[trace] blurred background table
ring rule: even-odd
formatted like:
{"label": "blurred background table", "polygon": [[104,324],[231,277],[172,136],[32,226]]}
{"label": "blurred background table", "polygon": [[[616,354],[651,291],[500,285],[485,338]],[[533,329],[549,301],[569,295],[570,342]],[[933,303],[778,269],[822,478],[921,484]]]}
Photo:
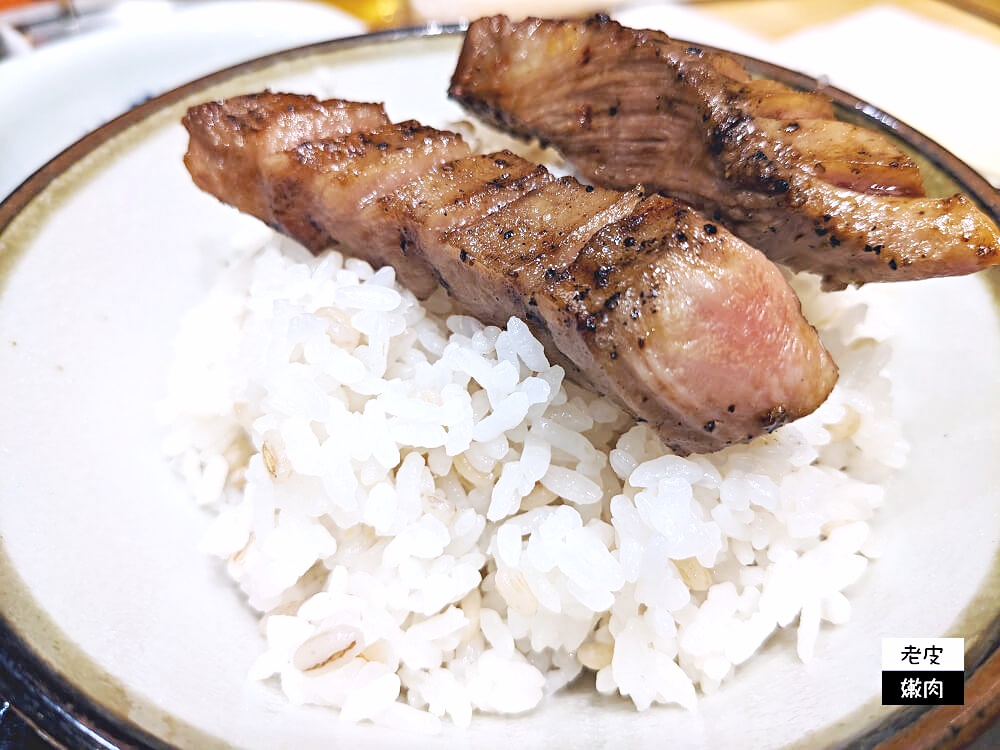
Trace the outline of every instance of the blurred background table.
{"label": "blurred background table", "polygon": [[763,37],[778,38],[811,26],[830,23],[866,8],[877,5],[896,7],[948,26],[965,30],[1000,43],[1000,4],[994,0],[968,0],[956,2],[940,2],[933,0],[843,0],[833,3],[820,0],[723,0],[718,2],[704,0],[695,3],[703,12],[736,24]]}

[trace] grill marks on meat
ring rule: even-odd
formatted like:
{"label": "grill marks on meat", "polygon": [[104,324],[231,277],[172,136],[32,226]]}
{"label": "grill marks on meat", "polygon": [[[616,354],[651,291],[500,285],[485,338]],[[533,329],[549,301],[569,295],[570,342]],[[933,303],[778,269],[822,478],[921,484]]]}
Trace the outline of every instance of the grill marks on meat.
{"label": "grill marks on meat", "polygon": [[444,163],[469,153],[468,146],[457,134],[430,129],[411,121],[383,127],[373,131],[352,133],[338,140],[303,143],[285,154],[285,161],[269,183],[275,228],[298,239],[313,232],[322,240],[306,245],[314,250],[333,244],[340,245],[353,252],[354,248],[367,247],[368,258],[375,266],[394,265],[400,280],[417,294],[425,296],[438,286],[437,276],[422,262],[401,263],[396,261],[406,250],[404,238],[395,224],[379,220],[383,214],[377,198],[404,185],[414,177]]}
{"label": "grill marks on meat", "polygon": [[[210,102],[189,111],[183,121],[188,130],[198,132],[199,138],[191,140],[185,163],[199,187],[213,194],[226,190],[229,204],[269,222],[261,175],[268,167],[267,158],[282,159],[284,152],[306,142],[342,137],[355,129],[370,130],[387,125],[389,121],[381,105],[336,100],[324,102],[314,99],[303,101],[297,96],[269,93],[265,95],[250,95],[233,98],[225,102]],[[314,249],[320,249],[304,239],[303,244]]]}
{"label": "grill marks on meat", "polygon": [[421,297],[436,289],[439,281],[424,262],[398,263],[403,239],[395,227],[369,220],[377,213],[376,199],[437,165],[468,153],[468,147],[457,134],[425,128],[415,121],[391,125],[381,105],[332,100],[324,102],[298,95],[263,93],[203,104],[188,111],[183,121],[191,136],[185,163],[196,184],[205,191],[258,218],[317,253],[330,246],[366,247],[367,259],[377,266],[395,264],[399,280]]}
{"label": "grill marks on meat", "polygon": [[323,244],[340,243],[347,251],[380,266],[389,262],[417,293],[429,294],[431,282],[442,284],[465,310],[488,323],[504,325],[512,314],[529,321],[551,356],[568,367],[571,376],[614,399],[638,418],[649,421],[669,446],[680,452],[709,451],[749,439],[817,408],[836,382],[836,368],[777,268],[765,256],[686,206],[666,197],[586,186],[571,178],[556,178],[544,168],[506,151],[483,155],[472,154],[459,136],[412,123],[370,124],[367,113],[327,138],[314,129],[299,143],[278,133],[291,113],[348,112],[352,105],[267,93],[251,98],[255,112],[274,112],[272,123],[254,117],[251,134],[241,139],[232,136],[228,114],[248,108],[246,97],[192,108],[184,120],[192,141],[185,161],[197,184],[226,202],[254,208],[254,214],[318,251]]}
{"label": "grill marks on meat", "polygon": [[925,197],[921,174],[913,160],[881,133],[836,120],[830,100],[818,93],[796,91],[775,80],[753,79],[734,58],[673,40],[660,32],[629,29],[600,15],[585,21],[528,20],[514,23],[501,15],[472,22],[450,86],[450,96],[484,120],[511,133],[557,147],[587,178],[622,190],[637,184],[677,197],[718,218],[743,239],[790,267],[822,274],[827,289],[871,281],[903,280],[970,273],[1000,262],[1000,237],[996,226],[963,195],[942,199]]}

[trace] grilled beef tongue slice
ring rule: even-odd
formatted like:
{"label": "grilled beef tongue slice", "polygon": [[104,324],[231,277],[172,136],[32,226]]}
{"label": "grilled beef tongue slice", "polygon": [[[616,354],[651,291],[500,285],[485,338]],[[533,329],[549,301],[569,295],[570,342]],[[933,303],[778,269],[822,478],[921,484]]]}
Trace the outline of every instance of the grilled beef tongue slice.
{"label": "grilled beef tongue slice", "polygon": [[1000,240],[996,225],[962,194],[939,199],[925,196],[922,174],[913,160],[882,133],[836,119],[830,100],[821,93],[799,91],[773,80],[752,78],[735,58],[675,40],[657,31],[630,29],[599,15],[584,21],[528,19],[518,22],[499,16],[475,20],[469,27],[449,91],[452,98],[486,122],[523,138],[535,138],[558,149],[587,180],[622,190],[638,184],[685,201],[719,221],[775,261],[821,275],[828,290],[873,281],[895,281],[972,273],[999,262]]}
{"label": "grilled beef tongue slice", "polygon": [[587,186],[570,177],[560,178],[508,151],[475,155],[459,135],[409,122],[390,124],[379,107],[268,92],[192,107],[183,119],[191,137],[185,163],[196,184],[219,199],[252,214],[318,252],[332,246],[379,266],[390,264],[415,293],[425,297],[440,283],[464,310],[488,323],[503,325],[513,315],[528,321],[551,357],[565,366],[571,377],[616,401],[633,415],[650,423],[668,446],[679,453],[711,451],[755,437],[817,408],[833,388],[838,371],[778,268],[759,252],[688,206],[669,198]]}

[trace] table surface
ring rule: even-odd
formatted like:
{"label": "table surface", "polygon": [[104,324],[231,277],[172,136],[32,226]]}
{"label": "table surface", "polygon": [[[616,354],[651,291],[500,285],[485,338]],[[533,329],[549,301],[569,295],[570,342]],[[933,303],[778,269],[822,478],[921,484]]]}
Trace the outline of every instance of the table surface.
{"label": "table surface", "polygon": [[822,0],[705,0],[696,4],[700,10],[737,25],[762,37],[778,38],[812,26],[833,21],[872,6],[893,6],[925,17],[951,27],[975,34],[1000,45],[1000,3],[995,0],[967,0],[949,3],[932,0],[838,0],[834,2]]}

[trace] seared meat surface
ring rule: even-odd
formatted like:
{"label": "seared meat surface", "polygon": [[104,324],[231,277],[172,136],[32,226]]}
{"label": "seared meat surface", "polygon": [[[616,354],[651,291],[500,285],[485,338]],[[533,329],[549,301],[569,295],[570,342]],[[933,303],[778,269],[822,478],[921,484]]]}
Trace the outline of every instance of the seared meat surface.
{"label": "seared meat surface", "polygon": [[918,166],[883,134],[835,119],[831,102],[820,93],[798,91],[773,80],[753,79],[734,58],[675,41],[660,32],[629,29],[602,16],[580,21],[528,20],[514,23],[501,15],[472,22],[451,84],[449,95],[485,121],[518,136],[555,146],[585,176],[611,188],[627,189],[637,184],[682,199],[718,220],[775,261],[820,274],[827,289],[850,284],[966,274],[1000,262],[1000,240],[996,226],[965,197],[927,198]]}
{"label": "seared meat surface", "polygon": [[[336,245],[352,248],[363,246],[369,260],[376,266],[389,264],[400,255],[398,232],[378,235],[381,225],[368,223],[362,213],[375,200],[375,193],[389,191],[436,164],[468,153],[468,148],[457,135],[423,128],[417,123],[392,126],[381,105],[333,100],[322,102],[312,97],[267,92],[207,103],[191,109],[184,117],[184,125],[192,135],[184,162],[199,187],[300,242],[314,253]],[[424,262],[394,264],[401,282],[422,297],[439,286],[436,278]],[[318,170],[326,173],[322,183],[312,178]],[[312,192],[301,191],[305,182],[311,183]]]}
{"label": "seared meat surface", "polygon": [[[229,202],[241,210],[261,218],[268,208],[262,201],[264,197],[261,172],[269,154],[279,154],[304,142],[335,138],[352,132],[352,128],[369,131],[390,123],[381,105],[336,100],[324,102],[314,99],[302,100],[301,97],[270,93],[265,96],[249,95],[230,99],[226,103],[212,102],[192,110],[186,115],[185,126],[198,131],[202,137],[192,141],[185,162],[200,187],[213,194],[223,189],[228,190]],[[308,247],[317,251],[323,247],[299,238]]]}
{"label": "seared meat surface", "polygon": [[[567,366],[572,376],[615,400],[638,418],[649,421],[667,445],[679,452],[709,451],[749,439],[817,408],[836,381],[836,368],[780,272],[766,257],[689,207],[668,198],[587,186],[571,178],[560,178],[508,151],[476,156],[459,136],[413,123],[372,124],[364,113],[329,137],[313,131],[299,142],[279,134],[294,112],[351,111],[351,105],[289,95],[263,94],[193,107],[183,120],[192,140],[185,161],[197,184],[224,201],[242,207],[315,250],[334,244],[377,265],[393,264],[402,279],[440,282],[468,313],[500,326],[514,314],[529,322],[551,356]],[[253,118],[252,137],[235,138],[229,129],[248,104],[265,116]]]}

